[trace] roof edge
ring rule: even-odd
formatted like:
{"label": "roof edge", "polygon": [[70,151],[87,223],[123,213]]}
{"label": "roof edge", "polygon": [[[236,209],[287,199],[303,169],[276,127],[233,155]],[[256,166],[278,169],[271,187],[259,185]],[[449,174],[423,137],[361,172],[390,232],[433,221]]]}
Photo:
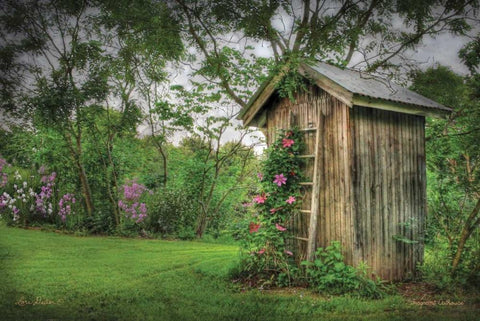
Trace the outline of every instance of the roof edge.
{"label": "roof edge", "polygon": [[288,66],[283,66],[278,73],[269,76],[262,84],[259,88],[254,94],[247,104],[240,112],[236,118],[244,122],[244,126],[248,126],[256,115],[271,96],[274,92],[277,84],[284,76],[290,67]]}
{"label": "roof edge", "polygon": [[416,115],[427,117],[444,118],[449,115],[452,111],[450,108],[446,107],[443,109],[421,106],[423,105],[410,104],[403,102],[397,102],[380,98],[371,97],[366,95],[354,94],[353,97],[353,102],[354,106],[368,107],[383,110],[403,113],[407,114]]}

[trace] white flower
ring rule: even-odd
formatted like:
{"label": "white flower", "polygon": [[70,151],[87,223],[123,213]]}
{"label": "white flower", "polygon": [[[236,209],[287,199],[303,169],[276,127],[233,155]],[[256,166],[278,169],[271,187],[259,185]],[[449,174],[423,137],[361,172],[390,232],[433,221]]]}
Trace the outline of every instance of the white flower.
{"label": "white flower", "polygon": [[17,180],[21,180],[22,178],[18,171],[19,170],[16,170],[14,176],[15,179]]}
{"label": "white flower", "polygon": [[26,188],[27,188],[27,184],[28,185],[26,181],[23,182],[23,187]]}

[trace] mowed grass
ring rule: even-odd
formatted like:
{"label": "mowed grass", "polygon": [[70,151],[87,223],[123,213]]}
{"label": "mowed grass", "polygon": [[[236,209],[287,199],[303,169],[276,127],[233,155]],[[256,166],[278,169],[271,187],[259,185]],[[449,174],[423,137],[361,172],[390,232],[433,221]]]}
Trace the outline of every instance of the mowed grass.
{"label": "mowed grass", "polygon": [[449,306],[421,307],[409,303],[399,296],[393,296],[377,301],[340,297],[327,298],[314,295],[303,289],[292,291],[266,291],[252,290],[244,291],[228,279],[228,272],[238,259],[238,250],[237,246],[212,244],[196,242],[148,240],[96,237],[77,237],[47,232],[8,228],[0,225],[0,320],[409,320],[478,320],[478,311],[475,307]]}

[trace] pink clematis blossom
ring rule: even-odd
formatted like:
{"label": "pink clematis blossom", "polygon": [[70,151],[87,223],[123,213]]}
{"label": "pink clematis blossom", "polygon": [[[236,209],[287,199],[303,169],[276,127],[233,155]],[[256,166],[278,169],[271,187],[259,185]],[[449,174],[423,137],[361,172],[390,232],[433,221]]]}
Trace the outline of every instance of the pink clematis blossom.
{"label": "pink clematis blossom", "polygon": [[289,198],[285,201],[289,204],[291,204],[295,202],[296,200],[294,196],[289,196]]}
{"label": "pink clematis blossom", "polygon": [[293,145],[294,144],[294,140],[286,138],[285,137],[282,141],[282,144],[284,148],[287,148]]}
{"label": "pink clematis blossom", "polygon": [[288,229],[282,226],[277,223],[275,225],[276,229],[282,232],[287,230]]}
{"label": "pink clematis blossom", "polygon": [[284,173],[277,175],[275,175],[275,179],[274,179],[273,183],[277,184],[279,187],[283,184],[286,184],[287,178],[282,174]]}
{"label": "pink clematis blossom", "polygon": [[262,249],[257,252],[259,255],[261,255],[265,252],[265,248]]}
{"label": "pink clematis blossom", "polygon": [[291,251],[285,250],[284,253],[290,256],[293,256],[293,253]]}
{"label": "pink clematis blossom", "polygon": [[260,194],[262,195],[258,195],[253,199],[255,200],[252,200],[258,204],[260,204],[264,203],[267,198],[267,195],[266,197],[265,193]]}
{"label": "pink clematis blossom", "polygon": [[257,173],[257,177],[258,177],[260,181],[262,181],[264,176],[263,177],[263,173],[259,172]]}
{"label": "pink clematis blossom", "polygon": [[257,224],[253,222],[250,222],[249,227],[249,232],[250,234],[255,232],[259,232],[258,231],[260,227],[260,224]]}

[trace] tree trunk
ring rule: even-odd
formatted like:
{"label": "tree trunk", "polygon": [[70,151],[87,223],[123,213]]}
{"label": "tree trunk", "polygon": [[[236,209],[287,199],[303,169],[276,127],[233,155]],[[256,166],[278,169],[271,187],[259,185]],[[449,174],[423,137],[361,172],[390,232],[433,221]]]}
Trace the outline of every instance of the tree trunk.
{"label": "tree trunk", "polygon": [[480,225],[480,217],[476,217],[480,211],[480,198],[475,207],[472,211],[467,220],[462,230],[461,236],[459,240],[457,249],[452,262],[452,266],[451,275],[455,274],[458,268],[465,245],[468,240],[473,232],[476,228],[476,227]]}
{"label": "tree trunk", "polygon": [[200,216],[197,223],[196,234],[197,238],[202,238],[207,226],[207,216],[202,212],[200,215]]}
{"label": "tree trunk", "polygon": [[157,142],[156,145],[157,145],[157,149],[159,152],[162,158],[163,166],[163,177],[162,184],[164,188],[166,187],[168,178],[168,161],[167,156],[164,149],[161,143]]}
{"label": "tree trunk", "polygon": [[81,154],[81,150],[80,137],[76,136],[76,150],[74,147],[71,137],[71,133],[65,133],[64,138],[65,136],[71,156],[76,166],[78,175],[80,181],[85,208],[88,216],[93,216],[94,208],[93,204],[93,200],[90,186],[83,165],[80,160]]}
{"label": "tree trunk", "polygon": [[91,191],[85,171],[83,166],[80,161],[77,160],[77,166],[80,180],[82,189],[82,193],[84,198],[86,210],[88,216],[93,216],[94,209],[92,195],[91,196]]}
{"label": "tree trunk", "polygon": [[[107,181],[109,192],[109,198],[112,205],[115,222],[117,228],[120,224],[120,217],[118,203],[118,194],[117,196],[118,187],[117,174],[115,164],[112,157],[113,141],[114,135],[110,133],[107,143],[107,150],[108,160],[111,167],[111,176],[112,174],[111,181],[109,178]],[[108,173],[108,166],[106,170]]]}

